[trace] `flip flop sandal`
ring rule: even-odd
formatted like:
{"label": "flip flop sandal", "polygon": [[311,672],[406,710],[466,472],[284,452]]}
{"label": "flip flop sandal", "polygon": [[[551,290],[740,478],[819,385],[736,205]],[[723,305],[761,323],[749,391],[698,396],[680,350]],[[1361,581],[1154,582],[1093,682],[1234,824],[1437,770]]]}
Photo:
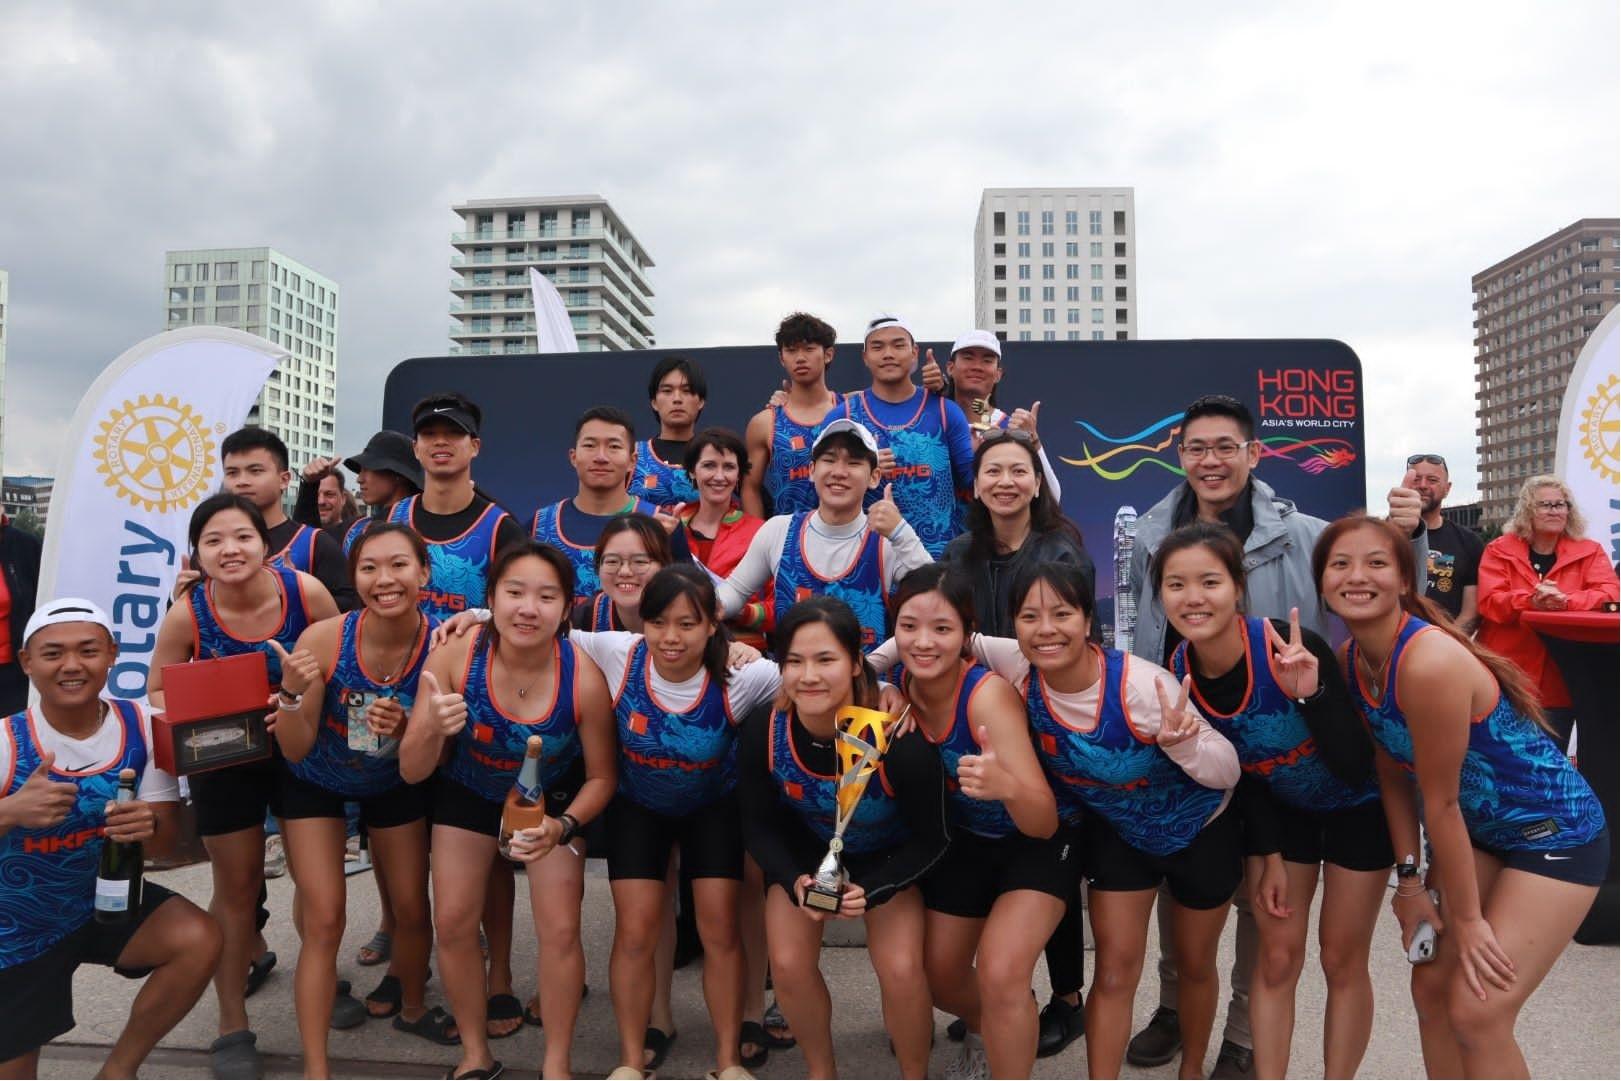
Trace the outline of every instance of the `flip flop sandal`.
{"label": "flip flop sandal", "polygon": [[213,1041],[209,1049],[212,1074],[217,1078],[263,1078],[263,1059],[256,1047],[256,1035],[250,1030],[241,1030],[220,1037]]}
{"label": "flip flop sandal", "polygon": [[386,963],[391,959],[392,935],[378,930],[357,952],[356,961],[359,965],[369,967]]}
{"label": "flip flop sandal", "polygon": [[247,974],[244,997],[251,997],[260,989],[276,966],[278,958],[275,952],[271,950],[267,950],[251,962],[249,970]]}
{"label": "flip flop sandal", "polygon": [[[369,1016],[378,1019],[385,1019],[397,1015],[403,1007],[403,988],[399,979],[392,975],[385,975],[373,991],[365,997],[365,1004]],[[377,1012],[373,1007],[385,1007],[385,1012]]]}
{"label": "flip flop sandal", "polygon": [[[788,1023],[774,1000],[771,1005],[764,1013],[762,1023],[769,1047],[773,1050],[785,1050],[794,1048],[797,1044],[796,1038],[792,1036]],[[788,1035],[777,1035],[774,1030],[788,1031]]]}
{"label": "flip flop sandal", "polygon": [[653,1054],[644,1067],[644,1072],[650,1075],[663,1063],[678,1034],[673,1032],[668,1034],[658,1028],[648,1027],[644,1037],[644,1051]]}
{"label": "flip flop sandal", "polygon": [[428,1010],[414,1022],[405,1020],[403,1016],[395,1016],[392,1023],[393,1028],[401,1032],[421,1037],[433,1043],[443,1046],[460,1046],[459,1037],[451,1034],[455,1026],[454,1018],[441,1007],[435,1007]]}
{"label": "flip flop sandal", "polygon": [[[486,1028],[487,1039],[502,1039],[511,1037],[522,1029],[523,1007],[517,998],[510,994],[498,994],[489,997],[487,1001]],[[518,1020],[520,1024],[510,1031],[498,1033],[490,1029],[489,1022]]]}
{"label": "flip flop sandal", "polygon": [[457,1074],[454,1065],[444,1076],[447,1081],[481,1081],[499,1078],[503,1075],[504,1065],[498,1060],[494,1060],[490,1068],[478,1068]]}
{"label": "flip flop sandal", "polygon": [[631,1067],[625,1066],[619,1066],[607,1075],[607,1081],[646,1081],[657,1076],[650,1070],[643,1070],[639,1071]]}
{"label": "flip flop sandal", "polygon": [[[770,1046],[764,1027],[758,1022],[746,1021],[741,1024],[739,1043],[740,1062],[747,1070],[754,1071],[765,1065],[769,1058]],[[744,1053],[742,1047],[753,1044],[758,1050],[751,1054]]]}
{"label": "flip flop sandal", "polygon": [[368,1012],[363,1004],[353,997],[351,983],[346,980],[338,980],[336,986],[336,991],[329,1026],[337,1031],[353,1028],[363,1023],[367,1018]]}

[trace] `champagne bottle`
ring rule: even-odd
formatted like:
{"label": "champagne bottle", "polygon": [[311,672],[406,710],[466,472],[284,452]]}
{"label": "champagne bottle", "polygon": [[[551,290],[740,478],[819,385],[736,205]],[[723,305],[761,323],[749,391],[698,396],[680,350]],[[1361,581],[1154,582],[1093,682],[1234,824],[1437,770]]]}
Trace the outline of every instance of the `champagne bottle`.
{"label": "champagne bottle", "polygon": [[[97,922],[114,924],[129,921],[141,904],[144,857],[142,842],[116,842],[104,839],[95,886],[94,917]],[[137,776],[135,769],[120,770],[115,803],[122,805],[134,800]]]}
{"label": "champagne bottle", "polygon": [[544,793],[540,778],[540,760],[543,743],[542,737],[535,735],[528,738],[524,759],[515,782],[504,803],[497,848],[503,857],[510,858],[510,841],[518,830],[539,828],[545,819]]}

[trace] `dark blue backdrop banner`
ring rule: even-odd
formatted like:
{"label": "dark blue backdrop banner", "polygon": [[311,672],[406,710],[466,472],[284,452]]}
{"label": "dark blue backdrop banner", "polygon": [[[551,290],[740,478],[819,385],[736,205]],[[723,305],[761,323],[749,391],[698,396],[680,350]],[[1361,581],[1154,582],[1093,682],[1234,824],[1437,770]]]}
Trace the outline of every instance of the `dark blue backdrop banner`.
{"label": "dark blue backdrop banner", "polygon": [[[1359,358],[1343,343],[1320,340],[1193,340],[1176,341],[1008,343],[997,403],[1007,410],[1041,400],[1040,432],[1061,484],[1064,510],[1081,529],[1099,570],[1100,615],[1112,625],[1116,534],[1183,480],[1175,449],[1180,415],[1191,398],[1221,392],[1243,400],[1255,414],[1263,450],[1258,475],[1310,514],[1330,519],[1364,504],[1365,478],[1362,374]],[[396,366],[386,382],[384,425],[408,432],[411,405],[430,392],[454,388],[481,403],[485,413],[481,453],[473,468],[478,484],[526,522],[537,506],[573,494],[576,481],[567,459],[575,416],[590,405],[615,404],[632,413],[640,440],[657,433],[645,387],[655,360],[677,352],[697,362],[706,374],[710,392],[702,422],[741,430],[783,378],[774,347],[753,346],[621,353],[412,358]],[[869,385],[858,345],[840,344],[828,381],[845,392]],[[926,343],[944,363],[951,343]]]}

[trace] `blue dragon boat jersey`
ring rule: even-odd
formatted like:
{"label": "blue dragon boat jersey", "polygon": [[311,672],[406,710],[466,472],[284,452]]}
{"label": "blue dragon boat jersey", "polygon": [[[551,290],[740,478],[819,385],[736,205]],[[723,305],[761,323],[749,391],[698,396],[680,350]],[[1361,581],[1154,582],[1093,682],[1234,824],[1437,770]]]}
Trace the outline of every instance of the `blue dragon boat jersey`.
{"label": "blue dragon boat jersey", "polygon": [[[813,773],[801,763],[793,746],[790,711],[772,711],[769,728],[768,765],[782,799],[824,842],[833,839],[836,821],[836,777]],[[876,776],[870,779],[843,836],[844,851],[857,855],[880,851],[903,843],[911,836],[881,761]]]}
{"label": "blue dragon boat jersey", "polygon": [[368,516],[362,516],[349,526],[342,541],[342,550],[345,556],[349,555],[355,544],[375,519]]}
{"label": "blue dragon boat jersey", "polygon": [[[1266,634],[1267,621],[1259,617],[1245,617],[1244,658],[1248,674],[1248,691],[1237,710],[1227,715],[1215,710],[1200,693],[1195,679],[1190,699],[1214,728],[1234,744],[1243,771],[1264,781],[1278,798],[1294,808],[1316,812],[1334,811],[1362,805],[1378,798],[1377,783],[1350,786],[1336,776],[1322,758],[1297,703],[1279,684],[1271,663],[1272,653]],[[1182,641],[1173,652],[1170,668],[1179,681],[1189,674],[1188,642]]]}
{"label": "blue dragon boat jersey", "polygon": [[360,651],[367,615],[365,609],[345,613],[338,650],[325,689],[315,743],[301,760],[287,763],[293,775],[336,794],[356,799],[376,795],[403,784],[398,767],[398,739],[385,737],[372,752],[356,750],[350,744],[350,731],[366,728],[365,713],[372,702],[380,698],[394,698],[409,715],[416,698],[416,688],[428,651],[428,638],[438,623],[427,616],[401,674],[391,683],[383,683],[366,670]]}
{"label": "blue dragon boat jersey", "polygon": [[445,769],[447,776],[491,803],[502,803],[515,782],[531,736],[540,735],[543,740],[540,768],[542,790],[551,790],[583,754],[575,719],[576,667],[575,646],[565,638],[556,640],[556,685],[553,705],[546,717],[529,723],[509,716],[496,704],[490,691],[490,663],[493,647],[484,629],[470,649],[461,692],[467,707],[467,722],[456,736]]}
{"label": "blue dragon boat jersey", "polygon": [[279,688],[281,679],[281,663],[270,643],[273,639],[291,654],[298,638],[310,623],[307,606],[296,571],[283,566],[266,565],[275,578],[282,601],[283,618],[277,630],[266,638],[251,640],[238,638],[225,628],[214,609],[212,601],[213,582],[206,582],[188,593],[194,630],[194,657],[199,660],[220,658],[257,651],[265,655],[271,688]]}
{"label": "blue dragon boat jersey", "polygon": [[[122,746],[110,761],[80,772],[52,768],[48,776],[54,782],[75,784],[79,792],[71,810],[61,822],[46,828],[15,827],[0,837],[0,971],[36,959],[83,926],[93,917],[96,880],[104,838],[105,806],[117,796],[119,772],[127,768],[143,773],[149,758],[139,707],[132,701],[110,700],[110,715],[122,728]],[[25,710],[5,719],[3,738],[9,739],[12,749],[10,774],[0,786],[0,795],[13,796],[39,768],[43,757],[31,711]]]}
{"label": "blue dragon boat jersey", "polygon": [[[1459,783],[1459,808],[1470,837],[1484,847],[1505,851],[1550,851],[1578,847],[1595,839],[1605,828],[1604,813],[1591,788],[1548,734],[1515,707],[1501,692],[1494,708],[1472,720]],[[1406,648],[1417,635],[1436,629],[1428,623],[1408,615],[1399,629],[1379,701],[1370,696],[1357,668],[1357,646],[1353,639],[1346,651],[1347,676],[1377,744],[1410,774],[1415,769],[1411,733],[1397,696],[1397,676]]]}
{"label": "blue dragon boat jersey", "polygon": [[[575,574],[573,598],[576,602],[589,599],[601,590],[600,577],[595,565],[595,537],[588,543],[572,540],[563,533],[561,519],[566,499],[537,510],[531,525],[531,536],[535,541],[556,547],[567,556],[574,568]],[[637,497],[621,514],[637,513],[651,516],[658,510],[657,506]]]}
{"label": "blue dragon boat jersey", "polygon": [[649,682],[649,649],[645,639],[638,638],[631,648],[626,671],[614,703],[620,750],[619,793],[648,810],[673,817],[681,817],[707,806],[733,790],[736,780],[736,730],[726,690],[706,675],[703,689],[692,706],[683,711],[670,710],[658,702]]}
{"label": "blue dragon boat jersey", "polygon": [[772,600],[775,623],[780,625],[789,609],[799,601],[815,595],[827,595],[843,601],[855,612],[861,624],[863,652],[869,652],[879,644],[887,618],[882,536],[869,526],[856,558],[837,577],[825,578],[811,567],[804,553],[804,537],[812,512],[799,512],[794,515],[786,531],[782,552],[774,575]]}
{"label": "blue dragon boat jersey", "polygon": [[762,486],[769,500],[771,516],[815,511],[819,502],[811,479],[812,449],[818,425],[802,425],[793,420],[783,406],[772,408],[771,456],[762,480]]}
{"label": "blue dragon boat jersey", "polygon": [[589,629],[594,632],[626,630],[619,622],[610,597],[600,591],[589,600]]}
{"label": "blue dragon boat jersey", "polygon": [[958,763],[963,756],[982,754],[970,718],[970,705],[974,693],[991,672],[977,663],[963,666],[953,708],[953,723],[946,735],[936,742],[921,725],[918,730],[937,747],[946,776],[947,804],[952,823],[960,828],[987,838],[997,839],[1016,834],[1019,830],[1002,802],[976,799],[962,793],[957,778]]}
{"label": "blue dragon boat jersey", "polygon": [[[491,502],[465,532],[451,540],[437,541],[424,538],[430,557],[429,584],[421,591],[419,606],[425,614],[443,622],[465,609],[485,607],[487,592],[487,574],[495,553],[499,526],[507,513]],[[406,525],[416,531],[414,516],[421,497],[414,495],[394,505],[388,520]]]}
{"label": "blue dragon boat jersey", "polygon": [[696,502],[700,495],[682,464],[665,462],[655,451],[652,439],[637,443],[630,488],[633,494],[655,506],[662,507]]}
{"label": "blue dragon boat jersey", "polygon": [[[913,527],[932,557],[938,560],[949,542],[966,529],[966,506],[958,497],[948,441],[948,408],[961,410],[939,395],[921,389],[917,392],[915,412],[907,422],[889,426],[879,420],[867,390],[847,395],[842,406],[828,415],[846,415],[862,424],[874,435],[879,447],[893,450],[897,464],[893,478],[893,498],[904,519]],[[882,486],[866,495],[863,505],[870,506],[882,497]]]}
{"label": "blue dragon boat jersey", "polygon": [[1154,856],[1170,856],[1191,844],[1225,798],[1225,791],[1206,787],[1193,780],[1151,739],[1146,740],[1131,726],[1124,702],[1123,686],[1128,659],[1123,653],[1095,648],[1101,655],[1102,680],[1096,726],[1087,732],[1071,728],[1051,710],[1040,673],[1032,669],[1026,692],[1027,713],[1039,755],[1058,792],[1060,811],[1073,822],[1082,806],[1104,818],[1130,846]]}
{"label": "blue dragon boat jersey", "polygon": [[300,524],[286,545],[267,560],[271,565],[313,574],[315,544],[317,531],[308,525]]}

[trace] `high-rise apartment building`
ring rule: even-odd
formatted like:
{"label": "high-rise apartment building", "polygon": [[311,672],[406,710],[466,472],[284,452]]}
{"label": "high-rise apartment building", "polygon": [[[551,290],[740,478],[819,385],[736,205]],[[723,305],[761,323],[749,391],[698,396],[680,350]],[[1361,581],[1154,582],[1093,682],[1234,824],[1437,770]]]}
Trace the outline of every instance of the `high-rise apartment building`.
{"label": "high-rise apartment building", "polygon": [[5,397],[4,392],[8,313],[8,290],[9,276],[6,270],[0,268],[0,461],[3,461],[5,422]]}
{"label": "high-rise apartment building", "polygon": [[1494,532],[1512,513],[1519,488],[1527,477],[1554,471],[1558,427],[1566,383],[1586,339],[1617,301],[1618,241],[1621,219],[1583,218],[1472,276],[1476,356],[1478,464],[1483,524]]}
{"label": "high-rise apartment building", "polygon": [[1126,340],[1137,338],[1134,189],[1127,187],[1092,188],[991,188],[983,191],[975,229],[975,327],[992,331],[1005,341]]}
{"label": "high-rise apartment building", "polygon": [[598,195],[472,200],[451,209],[461,218],[461,230],[453,234],[451,322],[452,354],[474,355],[537,352],[538,344],[528,270],[535,266],[558,288],[581,351],[642,349],[654,345],[652,290],[646,274],[654,262],[606,200]]}
{"label": "high-rise apartment building", "polygon": [[325,276],[269,247],[170,251],[165,256],[165,329],[196,325],[221,325],[257,334],[286,349],[291,357],[272,372],[248,418],[248,423],[262,425],[286,441],[295,470],[312,457],[334,455],[338,358],[338,286]]}

